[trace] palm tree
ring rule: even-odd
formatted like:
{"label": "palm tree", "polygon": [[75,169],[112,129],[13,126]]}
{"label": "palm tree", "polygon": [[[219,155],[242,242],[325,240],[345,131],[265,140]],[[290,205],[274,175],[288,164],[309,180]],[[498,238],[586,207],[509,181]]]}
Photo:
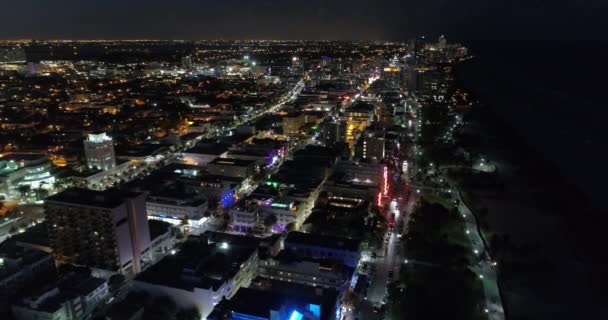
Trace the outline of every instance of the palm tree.
{"label": "palm tree", "polygon": [[65,188],[66,186],[66,181],[63,179],[56,179],[53,183],[53,188],[56,190],[60,190]]}
{"label": "palm tree", "polygon": [[22,198],[25,198],[31,189],[32,188],[28,185],[19,185],[17,189],[20,193]]}

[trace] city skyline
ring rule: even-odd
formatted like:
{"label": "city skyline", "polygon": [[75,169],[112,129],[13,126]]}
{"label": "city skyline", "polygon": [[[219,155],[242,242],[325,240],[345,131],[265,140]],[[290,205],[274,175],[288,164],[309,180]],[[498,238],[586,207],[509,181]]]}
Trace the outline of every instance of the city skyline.
{"label": "city skyline", "polygon": [[603,74],[608,73],[607,4],[602,1],[547,1],[350,0],[235,0],[29,1],[5,0],[0,11],[0,318],[8,320],[229,320],[392,320],[463,319],[470,320],[559,319],[592,319],[604,313],[600,281],[608,255],[602,238],[608,217],[602,201],[607,177],[602,168],[608,158]]}

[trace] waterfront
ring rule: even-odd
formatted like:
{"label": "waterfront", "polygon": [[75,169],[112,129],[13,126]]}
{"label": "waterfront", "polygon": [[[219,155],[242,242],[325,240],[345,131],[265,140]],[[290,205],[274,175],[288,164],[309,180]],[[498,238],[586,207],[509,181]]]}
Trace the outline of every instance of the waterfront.
{"label": "waterfront", "polygon": [[560,79],[541,81],[551,75],[543,64],[535,64],[533,60],[524,65],[518,57],[507,63],[498,56],[490,59],[484,56],[468,62],[457,69],[457,77],[462,85],[472,90],[479,98],[485,111],[475,118],[477,133],[483,142],[478,145],[498,166],[498,176],[488,177],[489,185],[469,185],[466,189],[477,211],[487,211],[487,235],[508,235],[513,251],[507,259],[509,264],[501,275],[506,310],[513,319],[542,318],[564,319],[576,316],[599,314],[597,298],[601,286],[598,281],[602,265],[601,234],[604,217],[599,195],[606,177],[605,173],[597,170],[607,158],[600,146],[606,133],[600,128],[607,114],[591,102],[595,98],[592,94],[579,99],[586,89],[579,83],[562,84],[566,88],[555,88],[559,81],[579,79],[574,71],[556,66],[552,72],[560,73]]}

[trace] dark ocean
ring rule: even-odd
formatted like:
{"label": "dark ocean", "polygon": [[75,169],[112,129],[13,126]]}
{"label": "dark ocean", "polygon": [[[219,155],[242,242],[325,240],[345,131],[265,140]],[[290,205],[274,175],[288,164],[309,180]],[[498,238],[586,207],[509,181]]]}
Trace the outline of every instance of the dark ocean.
{"label": "dark ocean", "polygon": [[525,170],[503,171],[502,176],[508,185],[502,192],[484,197],[482,192],[475,197],[489,209],[489,229],[493,232],[508,235],[517,245],[534,247],[517,268],[507,267],[501,275],[503,299],[509,319],[592,319],[604,314],[600,298],[606,286],[605,275],[607,256],[605,248],[605,226],[608,221],[604,202],[608,175],[605,166],[608,160],[607,134],[608,115],[607,100],[605,95],[608,71],[608,48],[592,42],[491,42],[467,43],[476,57],[457,66],[456,78],[460,85],[472,91],[487,111],[481,119],[491,123],[481,131],[488,136],[502,136],[508,139],[490,139],[488,151],[497,150],[502,159],[517,167],[524,166]]}
{"label": "dark ocean", "polygon": [[608,174],[604,166],[608,161],[608,132],[606,128],[608,117],[607,79],[608,75],[608,47],[594,42],[487,41],[467,43],[475,58],[457,67],[457,78],[469,89],[473,91],[496,115],[528,144],[540,154],[538,166],[543,166],[543,162],[549,161],[555,164],[562,175],[571,183],[579,187],[599,207],[607,189],[605,185]]}

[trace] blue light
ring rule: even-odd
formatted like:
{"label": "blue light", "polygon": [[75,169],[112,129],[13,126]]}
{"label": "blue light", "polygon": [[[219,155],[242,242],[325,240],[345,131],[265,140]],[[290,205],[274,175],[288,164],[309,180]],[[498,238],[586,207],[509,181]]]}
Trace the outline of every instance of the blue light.
{"label": "blue light", "polygon": [[299,313],[299,312],[295,310],[291,313],[291,317],[290,315],[289,320],[299,320],[303,319],[303,314]]}
{"label": "blue light", "polygon": [[234,202],[234,195],[232,192],[228,191],[227,193],[222,196],[220,203],[223,208],[227,208],[231,206]]}
{"label": "blue light", "polygon": [[232,315],[232,320],[264,320],[268,318],[259,317],[235,312],[233,312]]}
{"label": "blue light", "polygon": [[321,312],[320,305],[313,304],[309,304],[308,307],[309,311],[314,315],[317,317],[320,317]]}

